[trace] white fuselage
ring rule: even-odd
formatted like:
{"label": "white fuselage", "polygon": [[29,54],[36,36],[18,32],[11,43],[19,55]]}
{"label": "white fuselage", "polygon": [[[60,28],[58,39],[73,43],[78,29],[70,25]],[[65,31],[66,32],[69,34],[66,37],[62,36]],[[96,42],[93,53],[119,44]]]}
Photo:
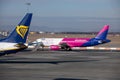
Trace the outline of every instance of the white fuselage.
{"label": "white fuselage", "polygon": [[61,40],[62,42],[63,38],[42,38],[35,40],[38,42],[42,42],[44,44],[42,45],[49,46],[54,45],[58,45],[60,42]]}
{"label": "white fuselage", "polygon": [[5,42],[0,42],[0,51],[13,50],[20,49],[14,45],[17,45],[17,43],[13,43]]}

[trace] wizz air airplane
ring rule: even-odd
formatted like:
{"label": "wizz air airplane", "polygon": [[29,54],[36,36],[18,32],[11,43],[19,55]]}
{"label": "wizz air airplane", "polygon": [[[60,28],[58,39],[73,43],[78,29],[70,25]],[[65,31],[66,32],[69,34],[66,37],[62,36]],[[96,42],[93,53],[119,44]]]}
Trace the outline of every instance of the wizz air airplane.
{"label": "wizz air airplane", "polygon": [[29,27],[31,22],[32,17],[32,13],[27,13],[20,23],[19,23],[13,31],[9,36],[5,38],[0,40],[0,55],[3,55],[11,53],[15,53],[22,50],[26,49],[28,47],[23,43],[26,43],[26,39],[29,31]]}
{"label": "wizz air airplane", "polygon": [[111,41],[107,39],[108,29],[109,31],[109,25],[105,25],[100,31],[95,38],[42,38],[38,39],[33,43],[40,43],[40,46],[42,44],[44,46],[49,46],[51,50],[61,50],[59,49],[64,50],[70,50],[74,47],[84,47],[93,46],[106,43],[110,42]]}

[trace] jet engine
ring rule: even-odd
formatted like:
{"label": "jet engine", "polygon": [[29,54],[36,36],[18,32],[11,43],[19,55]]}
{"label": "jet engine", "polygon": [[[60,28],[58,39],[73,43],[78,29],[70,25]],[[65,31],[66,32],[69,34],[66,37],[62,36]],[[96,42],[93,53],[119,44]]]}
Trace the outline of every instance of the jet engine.
{"label": "jet engine", "polygon": [[50,50],[60,50],[60,46],[56,45],[51,45],[50,48]]}

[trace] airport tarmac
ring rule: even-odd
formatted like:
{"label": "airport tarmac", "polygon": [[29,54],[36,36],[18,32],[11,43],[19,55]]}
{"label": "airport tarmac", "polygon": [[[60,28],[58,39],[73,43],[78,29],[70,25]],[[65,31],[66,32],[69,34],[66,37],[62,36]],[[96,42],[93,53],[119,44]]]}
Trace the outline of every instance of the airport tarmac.
{"label": "airport tarmac", "polygon": [[120,80],[120,52],[110,51],[34,51],[36,52],[30,51],[24,51],[22,52],[18,52],[17,54],[13,54],[2,56],[0,58],[0,80]]}

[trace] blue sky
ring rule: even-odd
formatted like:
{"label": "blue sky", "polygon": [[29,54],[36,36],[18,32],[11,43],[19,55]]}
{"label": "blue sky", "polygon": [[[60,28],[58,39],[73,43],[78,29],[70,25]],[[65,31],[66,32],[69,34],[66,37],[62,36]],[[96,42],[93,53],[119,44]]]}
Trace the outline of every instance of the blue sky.
{"label": "blue sky", "polygon": [[27,13],[27,7],[26,3],[31,3],[31,5],[29,7],[29,11],[34,13],[34,16],[49,17],[54,17],[58,16],[57,17],[61,16],[66,17],[72,17],[70,16],[75,17],[73,16],[78,17],[78,16],[81,17],[104,17],[117,18],[119,17],[120,19],[120,0],[0,0],[0,12],[1,10],[0,16],[16,16],[20,15],[22,16],[26,11]]}
{"label": "blue sky", "polygon": [[[79,32],[84,31],[82,32],[89,31],[98,31],[103,26],[106,24],[109,24],[110,26],[110,31],[117,32],[119,32],[120,30],[120,0],[0,0],[0,30],[12,30],[19,22],[23,17],[27,11],[28,6],[29,8],[29,12],[32,12],[33,14],[33,18],[30,30],[35,30],[42,31],[40,30],[47,31],[56,31],[54,32],[60,31],[64,31]],[[27,3],[31,3],[31,5],[29,6],[25,4]],[[83,19],[85,18],[95,18],[93,19]],[[108,19],[105,19],[106,18]]]}

